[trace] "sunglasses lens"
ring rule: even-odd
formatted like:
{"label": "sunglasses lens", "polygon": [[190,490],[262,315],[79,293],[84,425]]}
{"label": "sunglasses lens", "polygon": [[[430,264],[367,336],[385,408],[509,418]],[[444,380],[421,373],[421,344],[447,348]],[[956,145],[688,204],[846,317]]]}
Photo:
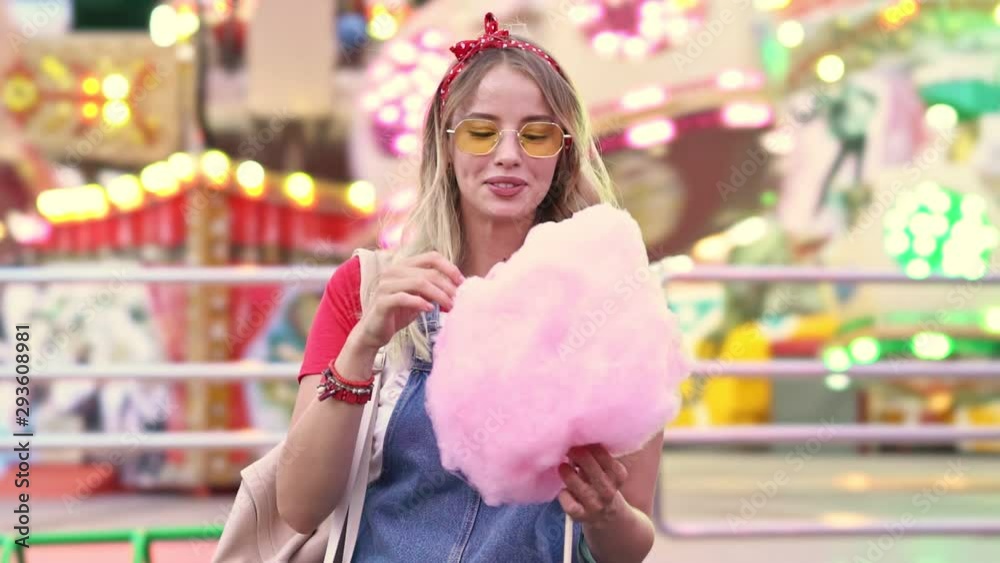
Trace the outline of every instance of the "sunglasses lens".
{"label": "sunglasses lens", "polygon": [[556,155],[564,144],[563,130],[557,124],[540,122],[525,124],[519,134],[519,142],[527,154],[534,157],[550,157]]}
{"label": "sunglasses lens", "polygon": [[474,155],[485,155],[492,151],[498,141],[499,135],[499,129],[492,121],[469,119],[461,122],[455,132],[455,139],[456,147],[463,152]]}

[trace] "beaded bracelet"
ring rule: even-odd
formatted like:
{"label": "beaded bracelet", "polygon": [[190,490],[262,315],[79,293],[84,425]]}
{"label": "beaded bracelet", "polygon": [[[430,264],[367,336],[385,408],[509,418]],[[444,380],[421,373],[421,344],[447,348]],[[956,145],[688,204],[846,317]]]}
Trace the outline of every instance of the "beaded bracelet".
{"label": "beaded bracelet", "polygon": [[335,366],[332,360],[328,365],[327,370],[329,370],[336,381],[347,387],[366,387],[371,386],[374,382],[375,375],[373,374],[368,380],[362,381],[353,381],[345,379],[338,371]]}
{"label": "beaded bracelet", "polygon": [[337,371],[332,362],[322,373],[322,381],[317,387],[318,400],[322,401],[332,397],[338,400],[352,404],[364,404],[371,399],[374,383],[374,374],[369,380],[362,382],[355,382],[344,379]]}

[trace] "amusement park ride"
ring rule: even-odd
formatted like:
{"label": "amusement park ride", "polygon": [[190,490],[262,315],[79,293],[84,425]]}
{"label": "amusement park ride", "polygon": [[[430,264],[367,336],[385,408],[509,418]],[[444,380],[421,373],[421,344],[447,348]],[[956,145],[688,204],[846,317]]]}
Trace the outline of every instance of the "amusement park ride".
{"label": "amusement park ride", "polygon": [[[1000,398],[983,399],[998,390],[978,384],[921,382],[860,385],[841,373],[852,364],[904,356],[937,360],[1000,355],[1000,293],[974,281],[996,267],[999,181],[996,114],[1000,97],[1000,24],[995,2],[897,1],[878,7],[861,1],[518,1],[498,3],[493,12],[512,33],[536,40],[556,55],[582,94],[622,199],[642,226],[651,258],[680,269],[693,263],[846,265],[901,270],[914,279],[937,273],[970,280],[956,295],[925,287],[849,286],[796,289],[763,283],[669,284],[668,294],[699,357],[732,360],[822,356],[831,370],[823,392],[840,391],[861,420],[1000,423]],[[0,230],[0,257],[34,266],[98,260],[127,265],[337,264],[357,246],[394,246],[402,235],[398,217],[415,201],[420,123],[431,93],[452,59],[447,46],[478,31],[483,6],[460,0],[385,3],[364,1],[351,13],[337,13],[345,3],[305,0],[275,3],[174,0],[154,9],[149,32],[46,35],[25,41],[0,71],[4,78],[0,176],[6,216]],[[251,321],[281,288],[152,285],[146,305],[169,361],[217,362],[239,360],[264,323]],[[677,425],[738,424],[782,419],[773,397],[781,383],[718,376],[693,384]],[[207,430],[245,427],[250,417],[242,384],[193,382],[170,385],[170,396],[184,408],[168,417],[166,428]],[[160,485],[227,486],[234,484],[247,455],[211,451],[175,453],[157,481]],[[324,181],[312,172],[339,158],[344,166]],[[325,152],[318,160],[306,154],[315,145]],[[255,334],[232,336],[250,324]]]}

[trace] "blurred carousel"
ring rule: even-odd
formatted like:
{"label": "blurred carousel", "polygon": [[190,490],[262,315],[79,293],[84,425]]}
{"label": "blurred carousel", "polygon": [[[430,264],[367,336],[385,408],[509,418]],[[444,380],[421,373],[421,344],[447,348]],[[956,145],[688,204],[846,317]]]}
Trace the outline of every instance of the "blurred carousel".
{"label": "blurred carousel", "polygon": [[[1000,290],[977,280],[997,271],[999,210],[997,115],[1000,86],[999,31],[994,2],[915,2],[904,0],[877,7],[845,4],[840,10],[787,10],[775,22],[776,53],[768,66],[786,68],[784,110],[792,116],[819,115],[826,128],[799,123],[779,130],[768,141],[787,159],[785,184],[801,195],[785,198],[787,216],[801,217],[806,209],[827,208],[818,219],[831,233],[821,256],[831,266],[900,272],[916,280],[939,275],[957,280],[952,286],[924,285],[839,284],[829,299],[838,318],[835,332],[818,353],[830,370],[828,387],[857,391],[859,421],[907,424],[995,425],[1000,422],[1000,387],[989,381],[931,377],[897,378],[876,382],[855,382],[841,373],[853,365],[905,359],[940,361],[943,373],[950,361],[1000,357]],[[995,451],[999,445],[969,442],[959,448]],[[793,163],[830,162],[820,171]],[[802,186],[817,187],[803,194]]]}

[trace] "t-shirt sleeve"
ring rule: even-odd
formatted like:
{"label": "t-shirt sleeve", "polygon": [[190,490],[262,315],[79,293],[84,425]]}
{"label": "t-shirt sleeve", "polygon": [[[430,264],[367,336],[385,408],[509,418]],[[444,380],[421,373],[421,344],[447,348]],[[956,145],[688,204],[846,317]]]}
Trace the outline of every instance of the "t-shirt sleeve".
{"label": "t-shirt sleeve", "polygon": [[308,335],[303,360],[298,377],[300,383],[303,376],[321,373],[331,361],[338,356],[345,343],[346,339],[361,317],[360,280],[360,259],[355,255],[336,269],[325,289]]}

